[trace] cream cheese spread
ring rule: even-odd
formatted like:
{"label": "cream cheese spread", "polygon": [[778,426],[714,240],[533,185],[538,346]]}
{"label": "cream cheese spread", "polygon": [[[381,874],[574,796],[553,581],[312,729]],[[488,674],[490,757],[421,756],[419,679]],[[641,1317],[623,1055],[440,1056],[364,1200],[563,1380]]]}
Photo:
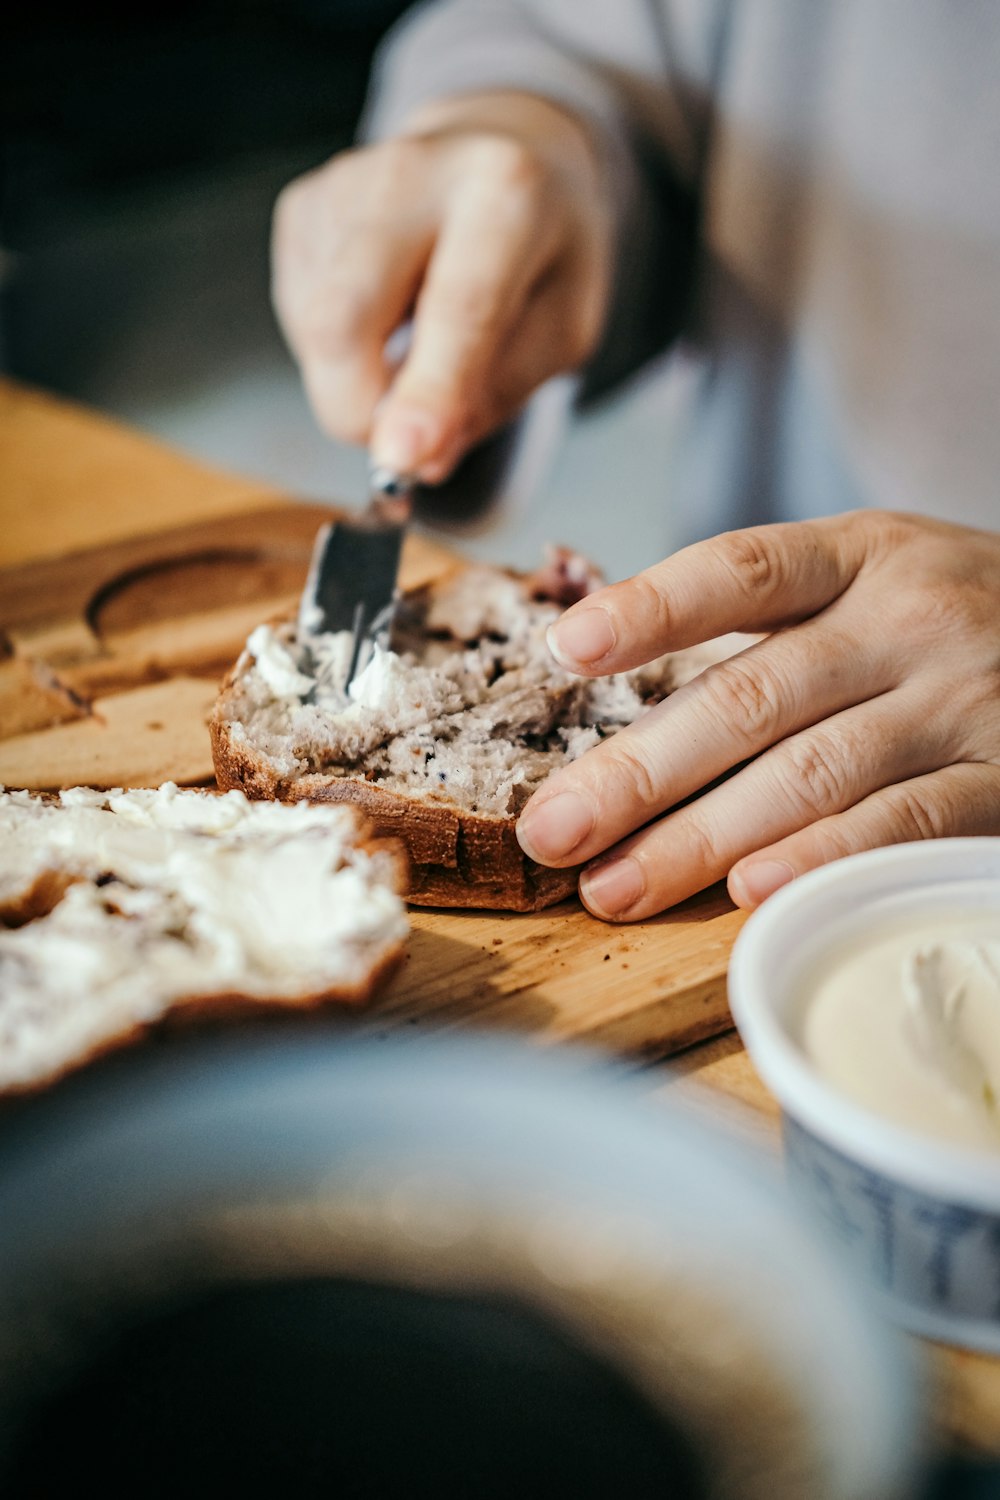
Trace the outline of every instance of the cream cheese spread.
{"label": "cream cheese spread", "polygon": [[17,896],[54,871],[57,877],[49,906],[21,925],[0,929],[0,1087],[28,1081],[131,1027],[156,1020],[170,1004],[188,997],[227,994],[291,1000],[361,987],[374,966],[408,932],[404,904],[388,882],[387,855],[357,846],[357,821],[349,808],[297,803],[250,803],[240,790],[220,796],[178,789],[169,783],[157,789],[110,793],[74,788],[53,804],[19,793],[0,794],[0,907],[17,908]]}
{"label": "cream cheese spread", "polygon": [[282,700],[301,698],[315,688],[315,678],[300,671],[290,651],[278,639],[273,629],[267,625],[260,625],[252,632],[247,641],[247,649],[254,659],[260,676],[276,699]]}
{"label": "cream cheese spread", "polygon": [[1000,1151],[1000,910],[932,915],[926,912],[854,938],[817,966],[805,982],[800,1041],[817,1070],[849,1098],[897,1124],[945,1142]]}
{"label": "cream cheese spread", "polygon": [[[484,815],[514,816],[550,773],[632,723],[707,666],[747,646],[753,637],[729,636],[690,651],[665,655],[630,671],[593,679],[567,672],[550,654],[546,633],[562,611],[560,602],[536,594],[525,582],[491,568],[470,566],[402,599],[394,625],[391,650],[376,645],[350,685],[346,685],[353,644],[350,632],[329,633],[318,630],[315,611],[253,630],[221,708],[228,740],[275,778],[361,776],[381,788],[407,797],[441,801]],[[571,594],[589,580],[586,565],[569,558],[566,578]]]}

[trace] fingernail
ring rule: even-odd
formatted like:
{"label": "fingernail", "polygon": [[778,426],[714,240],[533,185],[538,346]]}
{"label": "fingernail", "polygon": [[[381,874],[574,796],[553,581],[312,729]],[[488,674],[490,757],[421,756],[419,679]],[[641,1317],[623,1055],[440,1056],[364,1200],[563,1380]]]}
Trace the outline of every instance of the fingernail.
{"label": "fingernail", "polygon": [[737,904],[744,909],[756,907],[775,891],[794,878],[795,872],[786,861],[758,860],[732,871],[729,880],[730,893]]}
{"label": "fingernail", "polygon": [[593,827],[593,812],[584,799],[574,792],[561,792],[538,804],[531,804],[522,815],[515,831],[522,850],[531,858],[542,864],[563,858],[582,842]]}
{"label": "fingernail", "polygon": [[627,857],[615,859],[593,866],[582,875],[580,881],[581,895],[587,907],[597,915],[608,918],[618,916],[634,905],[644,892],[645,884],[641,869],[634,859]]}
{"label": "fingernail", "polygon": [[406,413],[396,412],[390,414],[379,426],[372,440],[372,459],[375,464],[402,473],[412,473],[420,468],[430,450],[434,448],[441,438],[441,423],[432,413]]}
{"label": "fingernail", "polygon": [[551,626],[547,633],[547,643],[552,654],[559,663],[571,671],[576,664],[590,664],[598,661],[609,653],[617,641],[611,618],[603,608],[589,608],[571,613]]}
{"label": "fingernail", "polygon": [[615,628],[606,609],[581,609],[550,625],[545,638],[557,662],[571,671],[574,666],[584,666],[605,657],[615,643]]}

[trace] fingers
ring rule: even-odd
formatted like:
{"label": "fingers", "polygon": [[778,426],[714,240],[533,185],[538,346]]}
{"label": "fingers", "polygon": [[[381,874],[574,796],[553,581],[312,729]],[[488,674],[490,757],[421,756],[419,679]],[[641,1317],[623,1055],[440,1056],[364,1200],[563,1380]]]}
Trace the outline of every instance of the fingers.
{"label": "fingers", "polygon": [[544,176],[522,147],[515,142],[489,141],[480,170],[464,178],[451,193],[416,305],[411,347],[373,428],[372,447],[375,460],[433,481],[443,476],[483,428],[492,403],[498,359],[515,329],[520,343],[530,331],[523,327],[523,313],[531,291],[552,254],[551,227],[546,224],[543,201]]}
{"label": "fingers", "polygon": [[630,669],[667,651],[683,648],[729,632],[771,630],[802,619],[826,607],[848,587],[864,561],[862,529],[849,525],[851,517],[832,517],[813,522],[774,525],[727,533],[687,548],[629,580],[603,590],[565,612],[550,630],[549,642],[553,655],[568,670],[589,675],[604,675]]}
{"label": "fingers", "polygon": [[346,247],[334,273],[329,276],[303,315],[308,334],[303,336],[296,351],[306,391],[320,425],[331,435],[356,443],[367,442],[376,411],[390,386],[394,372],[384,353],[389,336],[404,322],[413,303],[429,250],[421,240],[402,243],[391,237],[380,242],[376,255],[359,235],[357,242]]}
{"label": "fingers", "polygon": [[398,181],[393,156],[367,185],[359,168],[360,153],[351,153],[294,184],[283,193],[276,208],[273,238],[273,301],[286,338],[301,367],[306,389],[318,420],[330,434],[355,443],[367,441],[374,412],[393,378],[384,353],[387,340],[411,310],[434,243],[434,222],[426,206],[402,201],[395,217],[384,202]]}
{"label": "fingers", "polygon": [[1000,834],[1000,767],[990,763],[953,765],[876,792],[848,810],[821,820],[741,860],[731,870],[728,883],[732,900],[744,909],[753,909],[787,881],[840,857],[892,844],[938,837],[962,837]]}
{"label": "fingers", "polygon": [[[443,455],[420,466],[421,477],[431,485],[445,479],[466,450],[515,417],[536,389],[555,374],[573,367],[574,358],[567,346],[567,331],[581,312],[578,307],[566,308],[561,290],[547,279],[542,286],[533,290],[492,361],[488,373],[468,376],[465,392],[451,409],[462,413],[455,422],[453,440],[444,442]],[[404,410],[396,386],[377,420],[379,435],[386,420],[401,420],[421,427],[424,421],[423,411],[408,405]],[[381,452],[381,437],[373,438],[373,452]],[[389,467],[406,468],[398,460]]]}
{"label": "fingers", "polygon": [[643,919],[724,877],[738,862],[756,851],[769,850],[817,821],[847,812],[876,792],[928,774],[941,764],[945,713],[936,716],[923,692],[908,686],[850,709],[772,747],[730,779],[625,840],[581,876],[580,896],[594,915],[617,920]]}
{"label": "fingers", "polygon": [[[321,424],[335,436],[369,443],[376,462],[434,483],[446,475],[470,443],[508,415],[550,374],[579,365],[597,342],[610,282],[610,216],[585,128],[559,111],[525,97],[463,107],[495,123],[483,127],[454,121],[342,156],[287,188],[276,209],[273,247],[275,307]],[[397,370],[388,367],[384,352],[388,336],[403,322],[411,322],[411,347]]]}
{"label": "fingers", "polygon": [[736,766],[794,733],[895,686],[895,669],[875,638],[861,638],[841,625],[836,605],[824,615],[757,643],[733,658],[710,667],[645,714],[551,778],[527,805],[518,827],[518,837],[531,858],[548,865],[569,865],[591,858]]}
{"label": "fingers", "polygon": [[730,872],[734,899],[748,906],[814,863],[881,844],[945,834],[1000,833],[1000,637],[995,604],[1000,578],[1000,542],[993,536],[881,513],[862,513],[803,526],[761,528],[691,548],[641,577],[573,607],[559,623],[582,621],[572,658],[563,639],[561,659],[598,675],[627,668],[660,652],[730,629],[772,628],[775,633],[732,660],[711,668],[628,728],[556,775],[529,803],[518,831],[523,845],[540,863],[568,865],[610,850],[581,875],[580,894],[594,915],[624,921],[648,917]]}

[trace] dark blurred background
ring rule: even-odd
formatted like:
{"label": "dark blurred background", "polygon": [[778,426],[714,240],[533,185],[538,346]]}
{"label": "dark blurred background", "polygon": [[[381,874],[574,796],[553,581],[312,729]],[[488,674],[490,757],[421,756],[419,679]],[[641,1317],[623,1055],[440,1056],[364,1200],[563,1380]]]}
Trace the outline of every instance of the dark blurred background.
{"label": "dark blurred background", "polygon": [[252,362],[283,352],[267,301],[267,242],[272,201],[285,181],[351,143],[376,43],[406,6],[405,0],[147,0],[142,4],[53,5],[42,2],[7,18],[0,66],[5,115],[2,220],[5,255],[4,343],[8,370],[30,381],[104,404],[110,398],[169,403],[201,381],[237,376]]}
{"label": "dark blurred background", "polygon": [[[6,373],[118,415],[209,461],[257,475],[305,497],[359,503],[365,490],[365,455],[329,442],[315,427],[271,312],[268,291],[268,236],[273,200],[284,183],[353,141],[377,44],[409,6],[405,0],[147,0],[142,4],[53,4],[40,0],[6,16],[0,53],[3,147],[0,217],[0,353]],[[545,539],[567,540],[600,558],[617,577],[661,556],[668,546],[664,477],[675,413],[656,372],[567,425],[565,384],[549,389],[535,412],[505,508],[465,550],[530,567]],[[634,523],[626,535],[607,536],[606,503],[627,489]]]}

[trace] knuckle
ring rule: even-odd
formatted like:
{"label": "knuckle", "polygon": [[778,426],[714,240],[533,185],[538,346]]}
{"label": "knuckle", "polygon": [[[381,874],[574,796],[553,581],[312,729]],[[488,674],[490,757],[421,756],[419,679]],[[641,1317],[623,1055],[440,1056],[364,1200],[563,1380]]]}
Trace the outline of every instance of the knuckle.
{"label": "knuckle", "polygon": [[422,171],[427,159],[427,142],[417,137],[400,136],[388,139],[374,146],[353,153],[355,161],[365,172],[373,198],[381,202],[394,205],[413,196],[414,188],[422,179]]}
{"label": "knuckle", "polygon": [[301,201],[301,185],[298,179],[286,185],[280,192],[275,201],[272,213],[272,231],[275,248],[279,250],[284,246],[298,217]]}
{"label": "knuckle", "polygon": [[709,669],[705,674],[705,691],[709,701],[724,724],[736,726],[749,737],[756,737],[773,727],[778,711],[780,694],[777,684],[757,668],[738,660],[733,660]]}
{"label": "knuckle", "polygon": [[449,350],[447,363],[443,357],[434,361],[426,353],[407,364],[392,386],[393,401],[405,405],[419,406],[435,413],[453,433],[462,429],[481,413],[487,402],[478,382],[467,380],[468,360],[463,351]]}
{"label": "knuckle", "polygon": [[901,512],[877,509],[862,509],[841,514],[837,519],[839,523],[838,532],[845,541],[850,533],[859,533],[863,539],[863,560],[860,565],[863,570],[880,570],[884,566],[898,565],[900,554],[908,550],[921,530],[920,519]]}
{"label": "knuckle", "polygon": [[855,850],[847,831],[838,817],[831,817],[816,822],[810,826],[805,835],[800,835],[801,846],[808,855],[810,864],[823,865],[846,856]]}
{"label": "knuckle", "polygon": [[916,519],[907,513],[881,509],[863,512],[868,528],[886,550],[894,550],[908,543],[922,529]]}
{"label": "knuckle", "polygon": [[566,311],[565,318],[561,321],[562,335],[562,346],[559,363],[565,369],[576,369],[587,361],[593,353],[600,337],[604,321],[604,303],[602,295],[596,295],[593,289],[584,287],[580,295]]}
{"label": "knuckle", "polygon": [[[963,587],[959,580],[942,575],[923,579],[919,587],[909,587],[898,596],[895,607],[895,629],[902,638],[945,647],[958,636],[965,637],[979,630],[983,623],[983,604],[976,590]],[[996,611],[995,599],[986,603],[987,618]]]}
{"label": "knuckle", "polygon": [[922,590],[904,587],[897,594],[892,604],[894,630],[903,641],[923,640],[928,624],[928,614],[929,600]]}
{"label": "knuckle", "polygon": [[732,862],[731,856],[727,854],[718,833],[700,816],[687,809],[684,823],[685,863],[712,877],[722,874]]}
{"label": "knuckle", "polygon": [[589,325],[580,325],[569,328],[563,359],[559,362],[562,367],[572,371],[584,364],[593,350],[596,339],[596,335]]}
{"label": "knuckle", "polygon": [[353,176],[355,151],[344,151],[324,164],[302,174],[285,185],[276,198],[273,213],[273,221],[276,234],[285,235],[314,230],[317,224],[325,220],[331,200],[336,201],[340,193],[342,183]]}
{"label": "knuckle", "polygon": [[478,137],[475,143],[475,154],[485,180],[501,191],[535,199],[543,190],[546,174],[542,161],[525,143],[513,137],[499,134],[485,134]]}
{"label": "knuckle", "polygon": [[780,592],[786,580],[786,566],[780,548],[764,528],[754,528],[729,533],[720,539],[722,561],[741,591],[750,594],[762,594],[768,597]]}
{"label": "knuckle", "polygon": [[578,316],[571,326],[573,335],[572,344],[573,363],[578,364],[589,358],[593,352],[602,332],[606,309],[605,305],[604,286],[590,289],[592,294],[581,298]]}
{"label": "knuckle", "polygon": [[842,750],[832,742],[813,736],[789,746],[788,752],[793,784],[806,807],[811,811],[826,812],[842,809],[851,801],[848,768]]}
{"label": "knuckle", "polygon": [[396,223],[428,190],[427,143],[417,138],[397,137],[379,143],[343,150],[320,167],[292,182],[282,193],[275,208],[295,227],[337,238],[354,227],[379,229],[389,223]]}
{"label": "knuckle", "polygon": [[666,596],[648,572],[640,572],[621,587],[623,593],[619,596],[621,612],[631,621],[641,621],[643,630],[665,638],[669,635],[671,626],[671,612]]}
{"label": "knuckle", "polygon": [[662,809],[662,800],[660,789],[642,753],[629,745],[620,743],[621,735],[609,743],[609,749],[613,750],[613,760],[614,778],[619,795],[624,794],[626,800],[633,806],[638,804],[645,816],[651,816]]}
{"label": "knuckle", "polygon": [[904,840],[927,840],[943,837],[947,831],[947,810],[942,800],[935,798],[928,787],[917,784],[903,784],[893,787],[890,792],[890,804],[894,820],[901,830]]}

